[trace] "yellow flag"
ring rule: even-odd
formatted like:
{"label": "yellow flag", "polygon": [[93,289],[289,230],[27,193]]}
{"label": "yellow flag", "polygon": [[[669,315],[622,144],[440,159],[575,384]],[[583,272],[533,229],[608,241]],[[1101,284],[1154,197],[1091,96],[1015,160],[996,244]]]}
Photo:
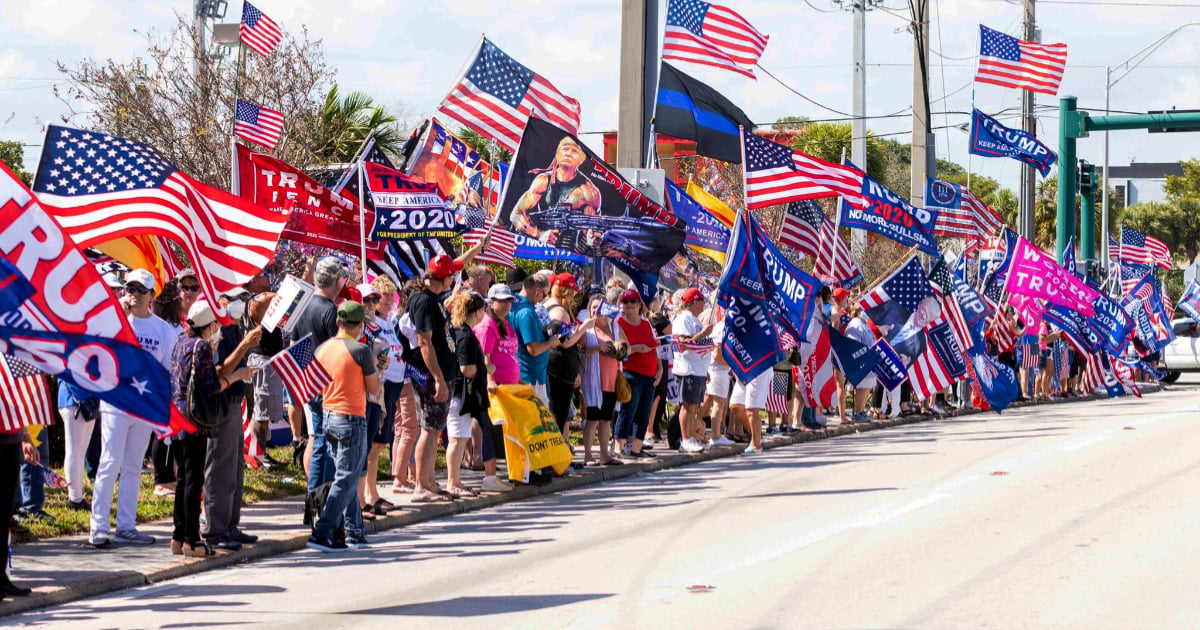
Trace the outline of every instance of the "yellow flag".
{"label": "yellow flag", "polygon": [[172,273],[164,257],[170,255],[160,250],[159,241],[156,237],[148,235],[139,235],[130,237],[123,237],[97,245],[96,249],[110,256],[117,261],[133,269],[145,269],[151,272],[156,278],[157,292],[161,291],[166,282],[172,279]]}
{"label": "yellow flag", "polygon": [[686,193],[702,206],[710,212],[728,228],[732,228],[736,215],[735,211],[717,197],[709,193],[689,179],[686,189]]}
{"label": "yellow flag", "polygon": [[566,472],[572,460],[572,454],[565,442],[552,415],[529,384],[519,385],[500,385],[496,394],[490,394],[490,410],[494,423],[504,425],[505,453],[509,479],[528,484],[530,471],[550,466],[559,474]]}

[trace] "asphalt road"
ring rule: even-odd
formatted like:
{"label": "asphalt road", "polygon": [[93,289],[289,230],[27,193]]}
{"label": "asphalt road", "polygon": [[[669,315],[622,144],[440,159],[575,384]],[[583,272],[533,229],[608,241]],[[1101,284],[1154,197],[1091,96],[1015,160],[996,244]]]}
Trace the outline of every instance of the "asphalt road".
{"label": "asphalt road", "polygon": [[1196,531],[1200,516],[1200,379],[1187,377],[1170,391],[1144,398],[1036,407],[1003,415],[974,415],[772,450],[761,456],[724,459],[436,521],[374,537],[372,549],[331,556],[306,551],[3,620],[56,629],[211,627],[333,628],[337,627],[468,628],[983,628],[1200,628],[1200,543]]}

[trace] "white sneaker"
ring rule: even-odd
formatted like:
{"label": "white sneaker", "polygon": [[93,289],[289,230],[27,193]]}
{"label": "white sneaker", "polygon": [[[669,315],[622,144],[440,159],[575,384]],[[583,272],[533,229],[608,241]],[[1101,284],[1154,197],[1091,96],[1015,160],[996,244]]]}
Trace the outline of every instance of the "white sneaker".
{"label": "white sneaker", "polygon": [[113,537],[112,541],[117,544],[144,545],[152,545],[155,541],[154,537],[140,533],[134,528],[129,530],[118,530]]}
{"label": "white sneaker", "polygon": [[513,491],[515,487],[509,483],[496,477],[485,477],[482,482],[480,489],[481,492],[489,492],[500,493]]}
{"label": "white sneaker", "polygon": [[942,408],[935,404],[930,406],[930,410],[937,415],[941,415],[946,413]]}
{"label": "white sneaker", "polygon": [[723,435],[717,438],[717,439],[710,441],[710,445],[717,446],[731,446],[737,444],[731,440]]}
{"label": "white sneaker", "polygon": [[88,541],[90,545],[100,548],[110,546],[111,541],[107,532],[94,531],[90,533]]}
{"label": "white sneaker", "polygon": [[703,446],[696,438],[687,438],[681,442],[680,448],[679,450],[683,452],[700,452],[704,450]]}
{"label": "white sneaker", "polygon": [[655,446],[657,442],[656,441],[653,436],[643,440],[644,447],[645,446],[651,446],[651,447]]}

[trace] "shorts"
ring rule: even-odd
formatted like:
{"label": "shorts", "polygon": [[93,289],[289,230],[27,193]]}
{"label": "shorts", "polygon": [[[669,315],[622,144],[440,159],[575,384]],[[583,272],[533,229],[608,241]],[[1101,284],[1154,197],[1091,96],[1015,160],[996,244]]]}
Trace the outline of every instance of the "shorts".
{"label": "shorts", "polygon": [[435,380],[431,377],[426,379],[424,385],[419,384],[414,381],[413,387],[416,394],[420,411],[420,422],[422,429],[435,432],[439,432],[446,428],[449,409],[449,399],[445,402],[436,402],[436,387]]}
{"label": "shorts", "polygon": [[726,366],[724,367],[710,367],[708,371],[708,379],[706,389],[706,393],[711,396],[724,399],[729,399],[731,374],[730,368]]}
{"label": "shorts", "polygon": [[259,368],[252,378],[253,404],[253,411],[252,420],[259,422],[265,422],[287,420],[287,413],[284,406],[285,390],[282,380],[273,368],[266,364],[269,357],[257,354],[250,354],[247,359],[247,366]]}
{"label": "shorts", "polygon": [[766,370],[747,384],[738,379],[734,385],[730,400],[730,405],[741,405],[748,409],[765,409],[773,375],[773,370]]}
{"label": "shorts", "polygon": [[460,398],[452,398],[449,404],[446,427],[448,437],[454,439],[465,439],[471,437],[474,420],[470,415],[461,413],[463,402]]}
{"label": "shorts", "polygon": [[600,407],[586,407],[586,421],[601,421],[610,422],[614,420],[615,416],[616,397],[615,392],[602,392],[602,401]]}
{"label": "shorts", "polygon": [[1038,363],[1037,367],[1042,370],[1046,369],[1051,357],[1050,350],[1040,350],[1038,356]]}
{"label": "shorts", "polygon": [[877,382],[877,377],[875,373],[871,372],[866,375],[859,383],[855,384],[855,389],[874,389]]}
{"label": "shorts", "polygon": [[681,403],[687,405],[693,405],[702,403],[706,392],[706,377],[693,375],[679,376],[675,376],[680,382],[680,389]]}
{"label": "shorts", "polygon": [[1086,359],[1078,353],[1074,353],[1070,365],[1070,370],[1069,374],[1070,378],[1075,378],[1083,374],[1086,368]]}

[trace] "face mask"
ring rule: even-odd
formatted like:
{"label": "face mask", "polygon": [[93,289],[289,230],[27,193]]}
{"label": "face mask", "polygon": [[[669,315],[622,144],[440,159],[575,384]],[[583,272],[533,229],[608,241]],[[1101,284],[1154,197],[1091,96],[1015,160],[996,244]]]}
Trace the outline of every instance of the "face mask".
{"label": "face mask", "polygon": [[825,317],[830,317],[832,313],[832,305],[827,303],[822,306],[822,311]]}
{"label": "face mask", "polygon": [[222,338],[222,331],[219,327],[214,334],[209,338],[209,343],[214,347],[219,344]]}
{"label": "face mask", "polygon": [[246,303],[240,299],[229,303],[226,308],[229,315],[235,321],[241,320],[246,310]]}

